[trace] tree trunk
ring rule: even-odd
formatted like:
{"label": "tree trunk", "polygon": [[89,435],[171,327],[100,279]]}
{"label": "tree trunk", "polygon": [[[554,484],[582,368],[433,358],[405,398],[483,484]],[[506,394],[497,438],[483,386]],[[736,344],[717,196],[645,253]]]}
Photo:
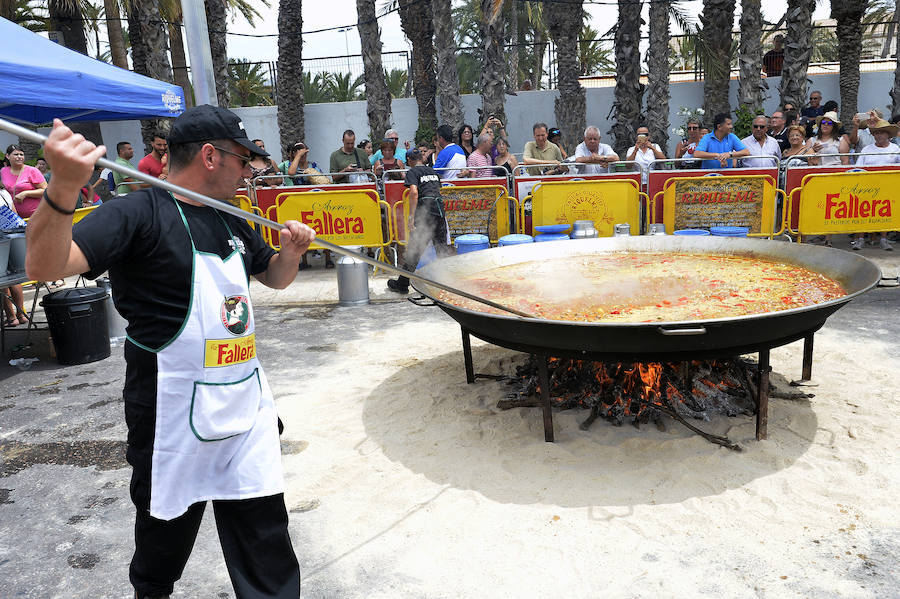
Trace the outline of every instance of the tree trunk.
{"label": "tree trunk", "polygon": [[505,52],[508,63],[507,88],[507,93],[515,94],[519,86],[518,69],[519,71],[519,51],[518,40],[519,36],[518,13],[518,0],[510,0],[507,4],[509,8],[509,14],[508,16],[510,25],[508,33],[509,43],[512,47],[508,47]]}
{"label": "tree trunk", "polygon": [[223,107],[230,106],[228,79],[228,67],[226,33],[227,29],[226,7],[225,0],[205,0],[205,8],[212,61],[212,65],[216,87],[216,93],[218,104]]}
{"label": "tree trunk", "polygon": [[861,21],[865,13],[865,4],[843,0],[831,0],[831,18],[836,19],[836,34],[838,42],[838,50],[840,66],[839,78],[840,100],[840,120],[844,123],[850,123],[857,110],[858,91],[860,80],[860,61],[862,46],[862,25]]}
{"label": "tree trunk", "polygon": [[374,140],[382,139],[386,131],[391,125],[391,97],[386,84],[382,60],[382,44],[380,40],[380,31],[375,14],[375,3],[370,0],[357,0],[358,28],[361,44],[361,52],[363,61],[368,120],[370,129],[369,139]]}
{"label": "tree trunk", "polygon": [[669,82],[670,65],[669,61],[670,43],[669,15],[671,2],[658,0],[651,3],[649,11],[650,31],[650,41],[647,56],[648,76],[647,99],[647,119],[652,139],[668,154],[668,148],[669,100],[670,99]]}
{"label": "tree trunk", "polygon": [[193,105],[191,80],[188,74],[188,68],[184,48],[184,42],[181,30],[181,20],[169,25],[169,32],[171,43],[171,55],[174,83],[182,87],[184,92],[185,106],[187,108]]}
{"label": "tree trunk", "polygon": [[15,19],[16,7],[17,3],[16,0],[0,0],[0,17],[11,21]]}
{"label": "tree trunk", "polygon": [[706,114],[711,117],[717,114],[731,112],[729,97],[731,47],[735,5],[735,0],[704,0],[703,12],[700,16],[701,25],[700,40],[703,48],[702,52],[704,59],[704,107]]}
{"label": "tree trunk", "polygon": [[631,0],[618,0],[618,19],[615,34],[616,72],[616,84],[614,92],[614,103],[615,121],[610,131],[614,138],[614,149],[622,158],[634,141],[636,128],[641,115],[642,97],[640,82],[640,56],[639,52],[641,19],[640,14],[640,4]]}
{"label": "tree trunk", "polygon": [[450,125],[455,132],[463,125],[464,117],[460,96],[459,81],[456,59],[457,49],[454,35],[450,0],[433,0],[432,5],[433,15],[434,43],[437,56],[437,87],[440,100],[440,123]]}
{"label": "tree trunk", "polygon": [[760,0],[742,0],[742,13],[740,19],[740,45],[738,57],[740,79],[739,84],[738,101],[739,105],[743,105],[754,114],[762,105],[762,91],[761,64],[762,60],[761,37],[761,32],[763,25]]}
{"label": "tree trunk", "polygon": [[815,0],[788,0],[788,6],[786,14],[786,27],[784,61],[780,90],[781,105],[790,102],[799,109],[807,103],[807,73],[812,51],[812,16],[815,6]]}
{"label": "tree trunk", "polygon": [[482,61],[482,69],[480,79],[481,87],[482,107],[479,121],[483,124],[490,115],[496,115],[501,121],[505,123],[505,70],[503,45],[504,35],[504,23],[502,11],[502,4],[494,10],[495,0],[480,0],[482,16],[481,27]]}
{"label": "tree trunk", "polygon": [[280,0],[278,18],[278,52],[277,71],[278,75],[276,100],[277,104],[277,117],[280,134],[280,139],[283,156],[290,156],[289,151],[293,144],[305,140],[304,96],[303,85],[302,46],[302,0]]}
{"label": "tree trunk", "polygon": [[534,47],[533,45],[534,56],[532,82],[532,88],[539,91],[542,87],[543,65],[544,54],[547,45],[543,30],[536,27],[534,33]]}
{"label": "tree trunk", "polygon": [[[135,72],[159,80],[173,82],[172,70],[168,58],[169,54],[166,27],[162,20],[157,3],[134,0],[130,4],[128,18],[133,67]],[[150,152],[154,132],[158,130],[168,130],[169,119],[146,119],[141,121],[142,138],[145,144],[145,154]]]}
{"label": "tree trunk", "polygon": [[[900,27],[897,27],[896,37],[895,54],[896,60],[893,86],[890,92],[890,95],[892,99],[892,108],[891,115],[900,113]],[[900,12],[900,0],[897,0],[895,12]]]}
{"label": "tree trunk", "polygon": [[118,0],[104,0],[104,10],[106,18],[106,25],[111,57],[113,64],[118,67],[128,70],[128,63],[120,14]]}
{"label": "tree trunk", "polygon": [[573,2],[566,6],[566,10],[551,10],[545,14],[549,31],[555,45],[557,60],[557,82],[558,96],[555,101],[555,113],[557,125],[561,130],[562,143],[569,153],[574,153],[574,148],[583,138],[583,132],[586,126],[586,109],[585,92],[579,83],[580,68],[578,58],[578,36],[581,31],[583,22],[582,2]]}
{"label": "tree trunk", "polygon": [[437,127],[436,104],[436,81],[434,64],[433,25],[431,3],[418,0],[398,0],[401,28],[412,44],[413,88],[418,108],[418,127],[415,139],[430,139]]}

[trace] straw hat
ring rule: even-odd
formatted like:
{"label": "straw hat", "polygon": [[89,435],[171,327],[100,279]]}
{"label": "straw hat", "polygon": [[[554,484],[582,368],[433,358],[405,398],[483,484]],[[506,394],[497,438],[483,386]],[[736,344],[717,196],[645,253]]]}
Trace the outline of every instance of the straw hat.
{"label": "straw hat", "polygon": [[870,125],[869,128],[870,133],[874,133],[878,131],[885,131],[889,133],[891,137],[896,137],[899,129],[898,125],[892,124],[887,121],[883,119],[879,119],[875,125]]}
{"label": "straw hat", "polygon": [[833,111],[829,111],[818,117],[817,116],[816,123],[817,127],[819,127],[822,120],[831,120],[834,124],[835,128],[839,128],[842,124],[838,119],[837,113]]}

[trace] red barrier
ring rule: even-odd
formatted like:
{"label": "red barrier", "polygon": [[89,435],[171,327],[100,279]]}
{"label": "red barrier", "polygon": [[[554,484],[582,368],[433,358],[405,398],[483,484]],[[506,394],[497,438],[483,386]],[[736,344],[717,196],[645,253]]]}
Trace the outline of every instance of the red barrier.
{"label": "red barrier", "polygon": [[288,192],[302,192],[315,190],[330,191],[363,190],[377,190],[374,182],[368,183],[338,184],[267,187],[262,187],[256,188],[256,203],[264,215],[267,213],[268,208],[275,204],[275,198],[280,194]]}
{"label": "red barrier", "polygon": [[857,167],[853,165],[837,165],[833,166],[804,166],[787,168],[785,171],[785,185],[784,190],[786,195],[791,201],[790,230],[797,231],[799,224],[799,201],[795,201],[791,196],[792,192],[800,188],[804,177],[811,174],[822,174],[842,172],[858,168],[863,168],[867,171],[877,171],[900,170],[900,166],[896,165],[873,166]]}
{"label": "red barrier", "polygon": [[[767,168],[733,168],[711,169],[669,170],[657,170],[648,172],[647,196],[652,200],[656,194],[664,190],[667,181],[673,178],[700,177],[713,173],[717,173],[727,176],[758,175],[770,175],[777,184],[779,171],[777,167]],[[652,217],[652,222],[663,222],[663,212],[664,202],[661,196],[656,202],[656,212]]]}

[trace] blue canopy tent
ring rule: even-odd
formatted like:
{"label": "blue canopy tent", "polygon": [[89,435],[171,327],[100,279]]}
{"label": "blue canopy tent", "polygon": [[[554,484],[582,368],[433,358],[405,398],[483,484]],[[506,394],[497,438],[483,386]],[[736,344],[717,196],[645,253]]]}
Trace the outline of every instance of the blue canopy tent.
{"label": "blue canopy tent", "polygon": [[35,126],[49,124],[55,117],[69,122],[76,121],[129,120],[147,118],[175,118],[184,110],[184,93],[180,86],[157,80],[104,63],[64,47],[0,17],[0,37],[8,50],[0,55],[0,117],[19,124]]}

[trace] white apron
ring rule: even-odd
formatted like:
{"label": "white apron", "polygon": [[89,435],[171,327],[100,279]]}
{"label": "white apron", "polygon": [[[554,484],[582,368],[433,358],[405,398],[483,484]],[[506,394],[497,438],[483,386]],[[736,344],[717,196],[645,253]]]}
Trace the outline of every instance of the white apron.
{"label": "white apron", "polygon": [[[194,503],[214,499],[241,499],[267,496],[284,492],[276,411],[272,394],[256,354],[255,326],[244,264],[238,249],[242,246],[222,219],[236,249],[224,261],[217,255],[197,251],[192,236],[193,274],[190,308],[182,328],[173,338],[157,350],[138,345],[157,354],[157,391],[156,422],[152,460],[150,515],[160,519],[169,520],[181,515]],[[180,205],[175,201],[189,237],[190,230]]]}

